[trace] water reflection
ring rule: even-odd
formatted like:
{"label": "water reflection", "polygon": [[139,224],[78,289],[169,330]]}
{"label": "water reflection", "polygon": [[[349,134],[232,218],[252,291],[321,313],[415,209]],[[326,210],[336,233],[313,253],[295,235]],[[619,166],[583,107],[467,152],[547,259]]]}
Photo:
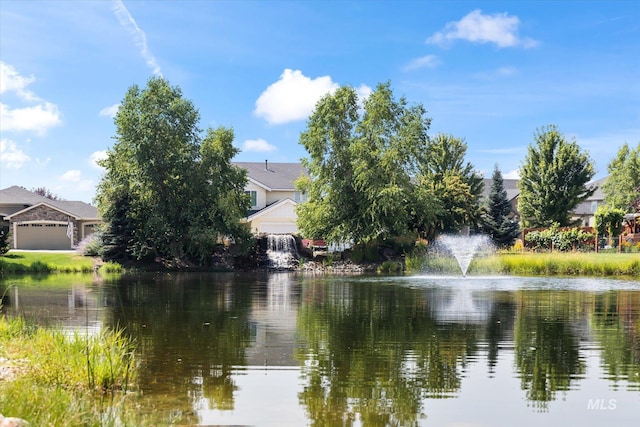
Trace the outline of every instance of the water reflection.
{"label": "water reflection", "polygon": [[[418,278],[311,277],[290,273],[266,274],[214,274],[138,275],[105,280],[100,284],[84,283],[76,277],[54,287],[3,279],[0,283],[0,295],[13,283],[3,300],[3,311],[10,315],[21,314],[44,323],[58,322],[69,328],[121,326],[136,340],[142,362],[140,369],[141,410],[158,416],[159,423],[197,424],[320,425],[423,425],[428,418],[461,421],[464,414],[447,411],[434,403],[444,400],[466,402],[481,416],[482,411],[466,393],[482,384],[495,400],[508,402],[517,393],[533,408],[522,415],[521,399],[510,403],[520,422],[538,412],[554,413],[550,404],[597,389],[614,390],[620,403],[640,398],[640,283],[575,279],[482,279],[474,280]],[[583,409],[571,413],[587,425],[595,419]],[[619,404],[615,416],[626,417],[625,404]]]}

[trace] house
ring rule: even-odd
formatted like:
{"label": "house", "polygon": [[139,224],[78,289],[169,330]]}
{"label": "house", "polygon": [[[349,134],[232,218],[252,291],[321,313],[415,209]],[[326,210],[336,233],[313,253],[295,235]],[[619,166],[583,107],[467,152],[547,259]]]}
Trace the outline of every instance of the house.
{"label": "house", "polygon": [[599,206],[604,205],[604,194],[602,190],[602,185],[606,182],[607,177],[587,183],[587,187],[596,186],[596,189],[593,195],[588,198],[577,206],[573,213],[572,219],[581,221],[579,225],[587,227],[595,227],[595,214]]}
{"label": "house", "polygon": [[[587,187],[595,185],[596,187],[594,194],[578,205],[572,214],[572,220],[579,221],[579,226],[594,227],[595,222],[594,217],[595,213],[599,206],[604,205],[604,194],[601,188],[607,177],[587,183]],[[507,193],[507,198],[510,202],[512,207],[511,217],[516,220],[519,220],[518,205],[519,190],[517,186],[519,179],[503,179],[504,188]],[[492,182],[492,179],[484,179],[484,189],[480,199],[486,198],[488,196]]]}
{"label": "house", "polygon": [[[518,202],[519,190],[517,186],[519,179],[503,179],[503,187],[506,192],[506,199],[510,202],[511,206],[511,211],[509,215],[509,218],[516,221],[519,221]],[[491,190],[492,182],[494,180],[485,178],[483,181],[484,186],[480,198],[482,204],[485,200],[488,197]]]}
{"label": "house", "polygon": [[10,236],[10,245],[12,249],[47,250],[70,250],[86,237],[94,232],[94,228],[102,222],[100,218],[96,207],[81,201],[70,201],[52,200],[18,186],[13,186],[0,190],[0,220],[3,227],[8,227]]}
{"label": "house", "polygon": [[234,165],[247,170],[248,182],[244,191],[250,195],[251,203],[251,208],[245,221],[249,223],[251,231],[255,233],[281,233],[298,234],[296,205],[305,200],[305,195],[295,189],[295,181],[306,173],[301,163],[274,163],[266,162],[234,162]]}

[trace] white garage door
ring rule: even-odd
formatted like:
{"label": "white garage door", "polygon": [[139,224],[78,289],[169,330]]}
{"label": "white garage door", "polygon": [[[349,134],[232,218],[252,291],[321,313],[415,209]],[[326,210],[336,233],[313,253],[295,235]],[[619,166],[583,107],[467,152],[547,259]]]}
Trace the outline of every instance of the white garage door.
{"label": "white garage door", "polygon": [[21,224],[16,227],[17,239],[16,249],[45,250],[71,250],[71,240],[66,236],[67,224],[33,223],[28,224]]}

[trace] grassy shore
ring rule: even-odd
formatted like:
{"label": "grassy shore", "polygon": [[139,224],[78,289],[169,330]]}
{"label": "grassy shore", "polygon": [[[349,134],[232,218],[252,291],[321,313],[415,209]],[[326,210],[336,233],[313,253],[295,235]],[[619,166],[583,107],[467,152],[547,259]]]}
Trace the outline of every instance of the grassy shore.
{"label": "grassy shore", "polygon": [[[473,274],[550,275],[617,276],[640,276],[640,253],[630,253],[557,252],[549,253],[519,252],[501,252],[488,257],[481,256],[472,261],[468,273]],[[23,252],[11,251],[0,258],[0,274],[19,273],[91,273],[100,265],[100,272],[119,272],[123,269],[119,264],[109,263],[100,264],[95,258],[83,256],[73,252]],[[421,256],[407,256],[407,271],[411,273],[422,271],[428,271],[438,273],[452,273],[460,271],[454,259],[450,257],[433,257]]]}
{"label": "grassy shore", "polygon": [[111,263],[101,263],[94,258],[81,255],[74,252],[52,251],[53,252],[37,251],[9,251],[8,253],[0,257],[0,274],[21,273],[89,273],[94,271],[98,266],[102,271],[113,272],[121,269],[119,265]]}
{"label": "grassy shore", "polygon": [[515,275],[569,275],[592,276],[640,276],[640,254],[636,253],[582,253],[578,252],[562,253],[555,252],[553,253],[504,253],[488,258],[480,258],[475,268],[479,271],[487,271],[498,272]]}
{"label": "grassy shore", "polygon": [[66,334],[59,330],[43,328],[27,324],[21,318],[7,319],[0,316],[0,405],[3,415],[25,419],[33,426],[97,426],[144,425],[145,421],[136,413],[134,405],[126,405],[128,398],[127,391],[131,384],[135,384],[137,368],[131,341],[118,331],[104,330],[96,335]]}
{"label": "grassy shore", "polygon": [[[565,276],[631,276],[640,277],[640,253],[598,253],[562,252],[544,253],[522,252],[503,252],[487,256],[476,257],[469,266],[468,274],[503,274],[527,276],[535,276],[539,275],[550,276],[560,275]],[[425,257],[416,259],[409,257],[407,264],[409,272],[426,271],[437,273],[459,273],[459,268],[455,260],[451,257]]]}

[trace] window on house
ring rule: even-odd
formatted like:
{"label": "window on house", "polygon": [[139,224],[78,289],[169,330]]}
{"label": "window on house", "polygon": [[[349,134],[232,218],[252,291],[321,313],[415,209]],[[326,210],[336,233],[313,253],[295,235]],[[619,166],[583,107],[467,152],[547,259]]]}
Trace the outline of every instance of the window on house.
{"label": "window on house", "polygon": [[298,203],[305,202],[307,199],[307,194],[299,191],[295,191],[297,192],[294,192],[294,201]]}
{"label": "window on house", "polygon": [[591,212],[594,213],[597,211],[598,205],[597,201],[592,201],[591,204]]}
{"label": "window on house", "polygon": [[245,193],[249,194],[251,202],[251,206],[252,208],[256,208],[257,206],[257,191],[253,191],[253,190],[251,191],[245,191]]}

